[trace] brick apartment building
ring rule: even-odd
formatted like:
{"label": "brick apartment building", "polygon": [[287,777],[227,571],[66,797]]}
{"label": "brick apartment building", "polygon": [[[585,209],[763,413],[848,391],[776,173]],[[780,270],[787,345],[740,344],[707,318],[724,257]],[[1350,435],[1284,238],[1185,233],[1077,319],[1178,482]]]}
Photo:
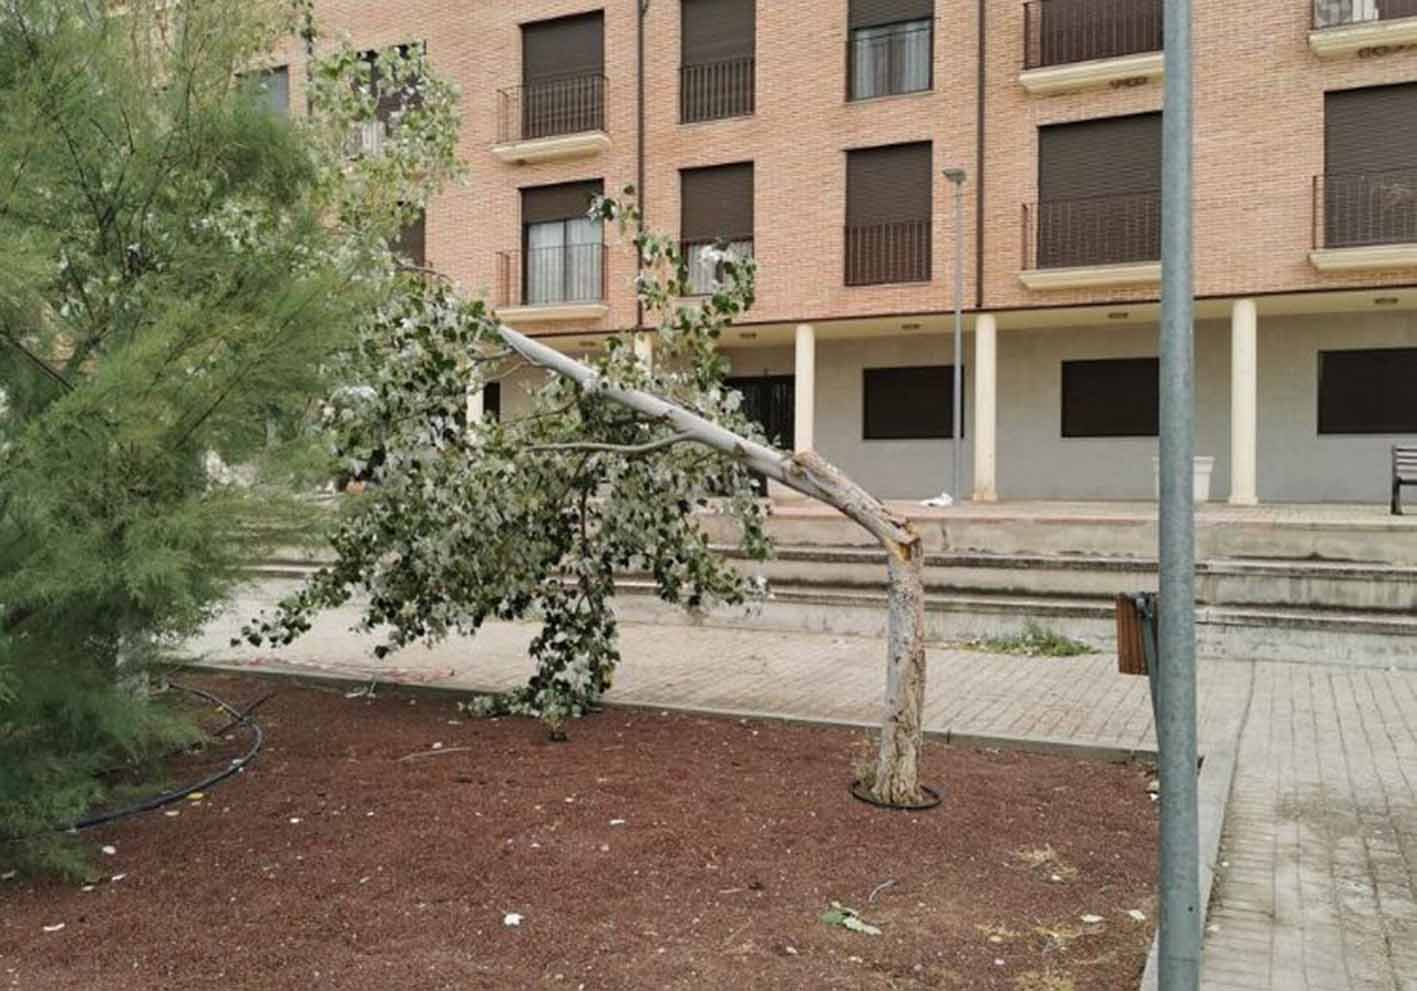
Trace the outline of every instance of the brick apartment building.
{"label": "brick apartment building", "polygon": [[[582,352],[607,333],[635,327],[632,251],[583,215],[590,192],[639,185],[650,224],[696,246],[723,239],[760,260],[759,303],[725,341],[738,386],[783,444],[815,447],[885,497],[925,497],[949,486],[955,237],[964,243],[966,497],[1149,499],[1156,441],[1163,0],[404,0],[322,0],[322,18],[363,47],[419,43],[464,92],[463,151],[473,178],[435,203],[409,246],[471,290],[486,292],[508,323]],[[1197,453],[1215,458],[1213,496],[1232,501],[1385,501],[1390,445],[1417,434],[1417,0],[1196,0]],[[964,169],[962,230],[956,230],[949,168]],[[292,64],[288,82],[298,100],[302,72]],[[518,403],[514,385],[487,402]]]}

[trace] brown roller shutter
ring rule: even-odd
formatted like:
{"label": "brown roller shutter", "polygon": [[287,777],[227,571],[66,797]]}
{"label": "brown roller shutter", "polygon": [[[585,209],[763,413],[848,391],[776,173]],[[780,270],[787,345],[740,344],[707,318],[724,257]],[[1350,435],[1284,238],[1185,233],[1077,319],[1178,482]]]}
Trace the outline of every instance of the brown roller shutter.
{"label": "brown roller shutter", "polygon": [[921,19],[934,18],[934,0],[850,0],[849,9],[849,27],[853,29]]}
{"label": "brown roller shutter", "polygon": [[522,189],[522,223],[527,224],[559,220],[573,219],[585,216],[590,206],[591,198],[602,192],[603,184],[601,179]]}
{"label": "brown roller shutter", "polygon": [[1039,132],[1039,200],[1046,201],[1149,192],[1160,189],[1161,161],[1161,114],[1146,114],[1040,127]]}
{"label": "brown roller shutter", "polygon": [[681,16],[682,42],[682,65],[692,66],[734,59],[753,57],[755,50],[755,0],[682,0]]}
{"label": "brown roller shutter", "polygon": [[752,236],[754,229],[754,173],[752,163],[737,164],[681,171],[681,238],[686,241],[712,240],[722,236],[735,237]]}
{"label": "brown roller shutter", "polygon": [[1368,174],[1398,170],[1417,170],[1417,84],[1405,84],[1330,92],[1326,94],[1325,144],[1327,175]]}
{"label": "brown roller shutter", "polygon": [[604,22],[602,10],[591,13],[522,25],[523,57],[523,81],[528,83],[559,77],[575,76],[604,72]]}
{"label": "brown roller shutter", "polygon": [[1134,437],[1157,436],[1159,431],[1159,360],[1154,357],[1073,361],[1062,362],[1061,432],[1063,437]]}
{"label": "brown roller shutter", "polygon": [[921,143],[848,151],[847,156],[847,225],[852,227],[928,219],[931,215],[931,143]]}

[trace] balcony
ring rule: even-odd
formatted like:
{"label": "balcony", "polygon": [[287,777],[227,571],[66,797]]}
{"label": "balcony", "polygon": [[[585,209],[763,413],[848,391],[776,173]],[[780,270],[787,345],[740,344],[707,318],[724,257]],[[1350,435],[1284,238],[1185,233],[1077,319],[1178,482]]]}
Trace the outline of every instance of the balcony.
{"label": "balcony", "polygon": [[1031,93],[1041,95],[1158,79],[1163,73],[1163,0],[1031,0],[1024,7],[1024,65],[1019,82]]}
{"label": "balcony", "polygon": [[610,140],[606,130],[606,79],[600,72],[542,80],[498,91],[498,138],[491,151],[499,160],[517,164],[594,156],[609,149]]}
{"label": "balcony", "polygon": [[579,321],[600,319],[607,315],[606,293],[607,248],[603,243],[595,242],[498,253],[496,311],[503,320],[530,322]]}
{"label": "balcony", "polygon": [[858,286],[921,282],[927,282],[931,279],[932,261],[932,224],[928,218],[892,223],[849,226],[845,228],[845,286]]}
{"label": "balcony", "polygon": [[681,251],[686,262],[689,287],[689,295],[698,296],[711,295],[722,278],[722,266],[716,252],[711,249],[730,253],[738,258],[753,258],[754,241],[751,234],[713,239],[689,240],[681,242]]}
{"label": "balcony", "polygon": [[696,123],[752,115],[755,109],[755,57],[746,57],[680,67],[680,123]]}
{"label": "balcony", "polygon": [[1417,43],[1417,0],[1312,0],[1312,28],[1309,34],[1309,46],[1320,58],[1338,58],[1374,50]]}
{"label": "balcony", "polygon": [[1417,168],[1361,174],[1316,176],[1314,180],[1314,244],[1309,258],[1316,269],[1327,272],[1395,269],[1417,267]]}
{"label": "balcony", "polygon": [[1027,288],[1035,290],[1068,289],[1147,284],[1160,282],[1161,193],[1155,191],[1047,201],[1023,205],[1022,255],[1024,263],[1020,278]]}

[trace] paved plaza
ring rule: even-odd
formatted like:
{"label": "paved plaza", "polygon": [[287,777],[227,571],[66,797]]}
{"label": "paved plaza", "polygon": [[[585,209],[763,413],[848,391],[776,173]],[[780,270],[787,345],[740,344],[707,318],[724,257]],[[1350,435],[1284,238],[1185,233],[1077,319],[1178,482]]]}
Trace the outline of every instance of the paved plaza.
{"label": "paved plaza", "polygon": [[[1417,672],[1203,659],[1199,665],[1200,747],[1207,760],[1236,759],[1207,933],[1203,986],[1206,991],[1417,991]],[[877,722],[884,677],[884,643],[870,638],[627,622],[621,630],[624,660],[608,699],[617,702],[862,723]],[[961,742],[1009,741],[1112,752],[1148,752],[1155,747],[1146,680],[1119,676],[1112,655],[1062,659],[1005,656],[939,646],[930,648],[926,726]],[[372,638],[349,632],[357,617],[352,610],[326,613],[304,639],[278,653],[228,645],[239,624],[295,586],[271,581],[247,594],[192,647],[213,664],[455,688],[497,690],[521,684],[532,669],[525,648],[534,631],[529,625],[490,624],[477,638],[403,650],[382,662],[372,659]]]}

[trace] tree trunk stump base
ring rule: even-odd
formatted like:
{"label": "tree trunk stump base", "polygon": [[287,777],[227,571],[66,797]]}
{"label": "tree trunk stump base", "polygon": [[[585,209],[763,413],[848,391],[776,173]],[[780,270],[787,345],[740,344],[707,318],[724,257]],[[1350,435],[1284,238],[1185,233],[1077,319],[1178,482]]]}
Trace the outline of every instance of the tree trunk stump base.
{"label": "tree trunk stump base", "polygon": [[919,803],[905,804],[893,804],[881,802],[872,796],[869,790],[863,787],[860,782],[853,782],[850,787],[850,791],[853,797],[862,802],[879,808],[896,811],[923,811],[935,808],[942,803],[942,798],[939,792],[927,786],[921,786],[921,790],[927,796],[925,800]]}

